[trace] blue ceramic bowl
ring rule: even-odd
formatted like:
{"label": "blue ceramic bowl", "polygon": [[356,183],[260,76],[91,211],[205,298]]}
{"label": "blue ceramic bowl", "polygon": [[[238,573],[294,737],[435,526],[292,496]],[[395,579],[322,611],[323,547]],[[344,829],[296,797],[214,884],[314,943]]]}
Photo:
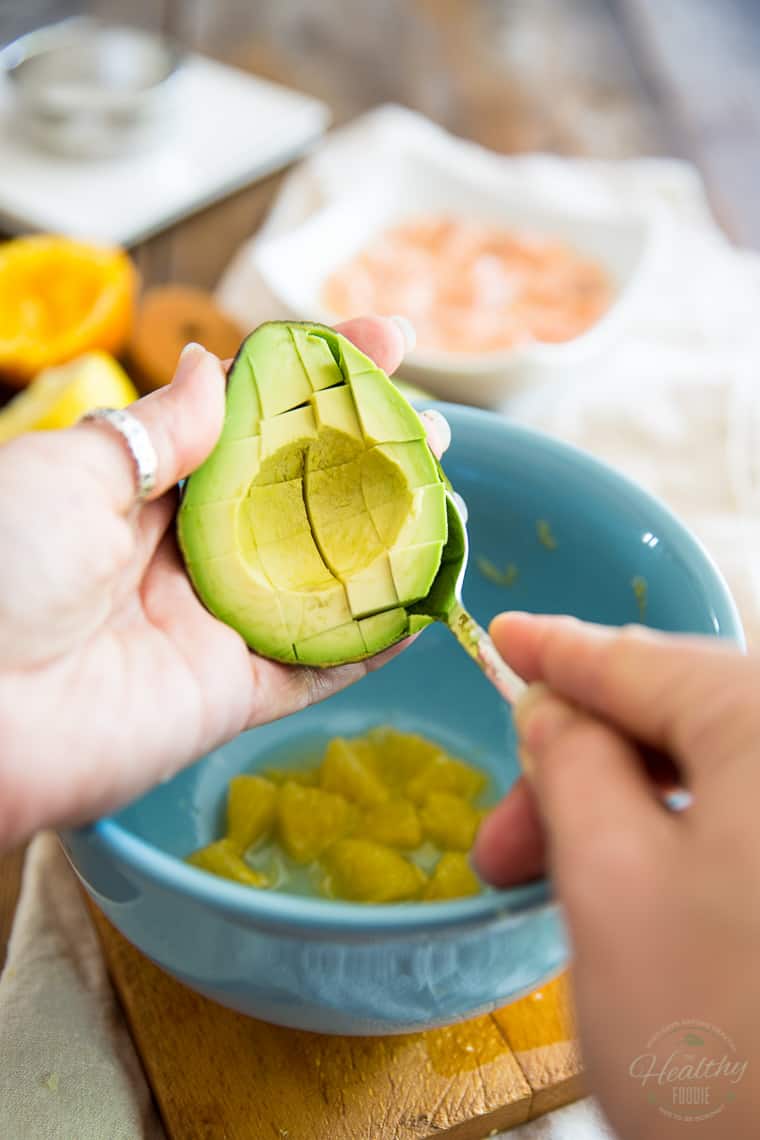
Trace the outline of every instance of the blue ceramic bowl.
{"label": "blue ceramic bowl", "polygon": [[[316,747],[333,735],[359,733],[378,723],[425,734],[487,770],[500,793],[510,787],[518,772],[509,710],[444,628],[427,630],[406,653],[364,682],[318,706],[241,736],[116,815],[63,836],[67,852],[93,898],[129,940],[176,978],[221,1003],[265,1020],[305,1029],[346,1034],[395,1033],[446,1023],[498,1007],[547,979],[564,965],[567,951],[562,922],[546,881],[468,899],[431,904],[361,905],[254,891],[187,866],[181,857],[217,836],[226,786],[231,776]],[[640,620],[631,579],[640,575],[648,584],[647,622],[664,629],[712,634],[743,642],[739,619],[723,580],[699,544],[656,500],[589,456],[485,412],[440,404],[454,431],[446,471],[469,504],[472,555],[464,597],[481,622],[506,608],[570,613],[599,622],[621,624]],[[510,589],[487,581],[476,567],[478,555],[500,566],[514,562],[520,574]],[[549,551],[537,539],[536,522],[547,520],[558,545]]]}

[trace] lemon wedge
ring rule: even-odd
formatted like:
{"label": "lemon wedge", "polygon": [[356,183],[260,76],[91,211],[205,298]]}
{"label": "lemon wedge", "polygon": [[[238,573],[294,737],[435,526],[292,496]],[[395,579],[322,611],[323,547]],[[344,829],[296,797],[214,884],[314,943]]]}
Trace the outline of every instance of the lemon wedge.
{"label": "lemon wedge", "polygon": [[138,398],[138,392],[118,362],[108,353],[101,351],[91,351],[64,365],[44,369],[29,385],[0,410],[0,444],[26,432],[61,429],[72,425],[84,414],[98,407],[124,407]]}

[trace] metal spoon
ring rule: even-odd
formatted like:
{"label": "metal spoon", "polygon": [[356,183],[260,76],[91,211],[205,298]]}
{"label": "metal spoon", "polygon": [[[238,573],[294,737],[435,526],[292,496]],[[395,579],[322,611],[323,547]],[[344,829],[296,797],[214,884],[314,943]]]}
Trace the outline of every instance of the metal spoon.
{"label": "metal spoon", "polygon": [[469,542],[465,523],[458,506],[450,491],[446,491],[448,538],[443,550],[441,565],[430,591],[424,600],[409,608],[409,612],[427,616],[446,625],[457,639],[461,646],[478,665],[503,698],[510,704],[514,703],[526,687],[526,683],[505,663],[488,634],[465,608],[462,599],[462,589],[469,556]]}

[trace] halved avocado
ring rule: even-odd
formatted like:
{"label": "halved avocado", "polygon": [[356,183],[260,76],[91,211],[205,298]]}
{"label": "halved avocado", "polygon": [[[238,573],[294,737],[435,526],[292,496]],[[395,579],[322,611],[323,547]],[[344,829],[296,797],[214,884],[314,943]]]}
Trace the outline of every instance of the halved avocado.
{"label": "halved avocado", "polygon": [[196,592],[210,611],[239,632],[251,648],[273,659],[322,666],[362,659],[388,647],[426,623],[419,610],[410,620],[408,609],[426,597],[437,575],[447,534],[446,497],[442,471],[428,448],[421,419],[380,368],[342,336],[320,325],[272,321],[259,327],[244,341],[229,373],[224,427],[215,450],[187,482],[178,518],[179,542]]}

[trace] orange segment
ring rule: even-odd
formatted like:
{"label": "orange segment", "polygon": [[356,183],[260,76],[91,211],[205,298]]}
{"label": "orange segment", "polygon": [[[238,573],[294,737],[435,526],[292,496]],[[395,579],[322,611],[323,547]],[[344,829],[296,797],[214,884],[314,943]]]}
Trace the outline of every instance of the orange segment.
{"label": "orange segment", "polygon": [[7,382],[20,388],[44,368],[66,362],[90,350],[101,349],[116,355],[122,350],[131,330],[137,287],[137,273],[129,257],[120,249],[91,245],[56,236],[42,235],[13,239],[0,247],[0,375]]}

